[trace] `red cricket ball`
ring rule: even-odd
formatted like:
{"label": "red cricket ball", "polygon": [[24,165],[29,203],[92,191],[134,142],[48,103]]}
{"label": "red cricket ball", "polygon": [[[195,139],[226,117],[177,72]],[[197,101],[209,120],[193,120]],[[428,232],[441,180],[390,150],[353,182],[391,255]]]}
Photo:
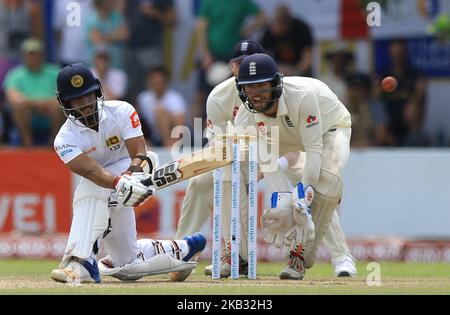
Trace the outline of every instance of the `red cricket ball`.
{"label": "red cricket ball", "polygon": [[393,77],[392,76],[388,76],[383,79],[381,83],[381,88],[382,86],[383,91],[388,92],[392,92],[396,89],[398,85],[398,81]]}

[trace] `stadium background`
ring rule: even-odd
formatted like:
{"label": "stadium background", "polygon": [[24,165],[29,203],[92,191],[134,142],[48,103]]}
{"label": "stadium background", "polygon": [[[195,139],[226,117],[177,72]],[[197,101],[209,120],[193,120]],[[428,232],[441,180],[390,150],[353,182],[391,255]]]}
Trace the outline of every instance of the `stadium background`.
{"label": "stadium background", "polygon": [[[409,56],[412,63],[426,75],[428,80],[425,128],[434,140],[434,148],[366,148],[353,150],[344,174],[345,192],[341,214],[342,224],[348,238],[352,253],[359,260],[450,261],[450,193],[449,149],[450,127],[448,123],[450,91],[450,43],[441,43],[426,30],[440,14],[450,12],[450,1],[443,0],[427,1],[425,8],[419,5],[421,1],[402,0],[384,2],[381,27],[368,27],[364,15],[356,1],[338,0],[321,1],[303,0],[299,6],[297,1],[256,1],[269,16],[278,3],[289,3],[295,13],[311,25],[315,39],[313,68],[315,73],[325,72],[324,56],[328,48],[336,41],[347,43],[354,53],[357,69],[367,72],[375,72],[387,63],[387,45],[392,39],[400,37],[405,39],[409,48]],[[16,257],[29,258],[60,258],[64,250],[66,235],[70,226],[71,196],[76,180],[62,164],[51,149],[24,150],[16,147],[1,146],[0,155],[0,169],[2,176],[0,191],[0,258]],[[177,0],[178,23],[173,30],[165,33],[165,62],[172,75],[172,84],[190,102],[194,97],[196,72],[194,30],[197,1]],[[147,204],[136,210],[139,233],[156,237],[171,237],[175,230],[186,182],[160,192]],[[47,57],[49,61],[55,61],[56,53],[51,27],[52,1],[44,1]],[[261,243],[259,254],[261,259],[275,260],[282,255]],[[264,184],[260,184],[260,212],[267,204],[268,196]],[[167,149],[156,149],[164,161],[172,160]],[[321,248],[319,255],[321,259],[328,259],[326,250]],[[208,233],[211,227],[207,224],[203,229]],[[207,250],[202,257],[209,257]]]}

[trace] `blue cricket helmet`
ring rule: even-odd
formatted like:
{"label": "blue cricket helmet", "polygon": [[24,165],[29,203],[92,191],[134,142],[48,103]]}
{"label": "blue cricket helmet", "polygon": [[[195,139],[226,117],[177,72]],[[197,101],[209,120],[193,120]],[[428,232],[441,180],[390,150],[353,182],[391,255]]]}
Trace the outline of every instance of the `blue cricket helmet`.
{"label": "blue cricket helmet", "polygon": [[90,69],[81,63],[74,64],[70,64],[59,71],[57,78],[57,95],[64,103],[71,99],[77,98],[92,92],[101,92],[100,84],[98,79],[94,77],[94,76]]}
{"label": "blue cricket helmet", "polygon": [[236,83],[239,94],[239,96],[248,110],[251,112],[258,112],[250,101],[245,92],[244,86],[246,85],[259,83],[270,82],[272,85],[271,91],[272,95],[271,101],[265,106],[263,112],[269,109],[273,105],[275,101],[281,97],[283,85],[282,79],[282,75],[279,71],[276,63],[272,57],[266,54],[257,53],[248,56],[244,58],[240,65],[238,78],[236,79]]}
{"label": "blue cricket helmet", "polygon": [[[101,84],[88,67],[81,63],[77,63],[75,64],[70,64],[59,71],[57,78],[57,87],[56,96],[65,116],[73,121],[78,120],[88,127],[93,127],[98,123],[99,119],[98,115],[99,107],[97,101],[103,101],[104,98]],[[84,115],[70,106],[70,100],[92,93],[94,91],[97,99],[96,103],[87,104],[79,107],[93,106],[92,114]]]}
{"label": "blue cricket helmet", "polygon": [[262,47],[259,43],[255,41],[250,39],[245,39],[247,40],[242,40],[238,42],[235,46],[233,53],[231,57],[230,62],[236,62],[240,61],[246,57],[246,56],[251,55],[257,53],[264,53],[264,49]]}

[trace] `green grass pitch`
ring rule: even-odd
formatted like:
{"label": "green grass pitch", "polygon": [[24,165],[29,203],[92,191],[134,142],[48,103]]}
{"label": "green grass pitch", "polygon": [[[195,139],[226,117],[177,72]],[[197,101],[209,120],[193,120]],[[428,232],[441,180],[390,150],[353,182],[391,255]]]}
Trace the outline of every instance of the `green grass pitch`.
{"label": "green grass pitch", "polygon": [[450,264],[440,263],[404,263],[380,262],[380,270],[381,282],[380,286],[369,286],[366,282],[366,278],[372,270],[367,270],[367,262],[358,262],[358,276],[354,278],[335,278],[330,263],[316,263],[312,269],[308,270],[303,281],[281,280],[277,276],[284,266],[284,263],[258,263],[258,280],[249,280],[244,277],[238,280],[225,279],[213,280],[202,273],[208,262],[200,262],[195,272],[186,281],[179,283],[170,282],[167,275],[146,277],[134,282],[122,282],[109,277],[104,277],[101,284],[84,284],[76,286],[57,283],[50,279],[49,275],[52,269],[58,266],[58,262],[50,260],[27,260],[9,259],[0,261],[0,294],[112,294],[187,295],[277,295],[334,294],[365,294],[369,295],[388,294],[450,294]]}

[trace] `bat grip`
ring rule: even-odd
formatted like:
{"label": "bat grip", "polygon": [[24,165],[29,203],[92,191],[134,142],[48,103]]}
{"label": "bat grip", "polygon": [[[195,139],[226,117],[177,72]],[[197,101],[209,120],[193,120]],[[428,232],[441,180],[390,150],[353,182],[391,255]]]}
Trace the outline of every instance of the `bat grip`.
{"label": "bat grip", "polygon": [[146,186],[150,186],[153,185],[152,177],[149,177],[149,178],[142,180],[141,183],[142,184]]}

